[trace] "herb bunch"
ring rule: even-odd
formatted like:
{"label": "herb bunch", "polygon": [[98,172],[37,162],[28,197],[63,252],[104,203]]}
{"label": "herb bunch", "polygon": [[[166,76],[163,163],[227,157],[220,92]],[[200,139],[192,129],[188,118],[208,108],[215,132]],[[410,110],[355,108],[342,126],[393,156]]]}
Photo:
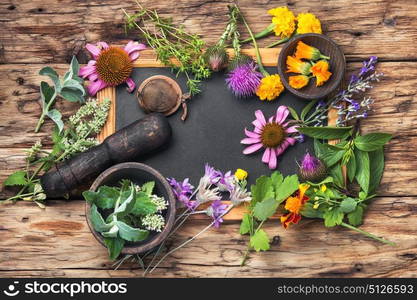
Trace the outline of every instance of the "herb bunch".
{"label": "herb bunch", "polygon": [[[177,77],[181,72],[187,77],[187,86],[191,95],[195,95],[200,93],[200,82],[204,79],[209,78],[211,73],[209,68],[203,56],[203,50],[205,43],[198,35],[187,33],[182,26],[175,26],[170,19],[160,17],[157,11],[145,8],[137,2],[139,9],[135,14],[130,15],[124,9],[126,29],[138,29],[146,40],[149,46],[156,51],[158,59],[167,66],[175,70]],[[172,58],[176,58],[177,62],[173,62]]]}
{"label": "herb bunch", "polygon": [[143,241],[148,238],[150,231],[160,232],[165,227],[165,220],[162,214],[168,207],[168,203],[163,197],[159,197],[153,193],[155,182],[151,181],[140,186],[128,180],[122,180],[119,187],[100,186],[97,192],[91,191],[87,191],[83,192],[84,198],[91,206],[89,217],[94,229],[103,236],[104,242],[108,249],[110,259],[115,260],[119,255],[126,242],[136,242]]}
{"label": "herb bunch", "polygon": [[52,109],[56,99],[58,96],[71,102],[75,102],[84,103],[85,90],[83,86],[83,79],[78,76],[79,68],[79,64],[75,56],[73,56],[69,69],[65,74],[63,78],[61,79],[56,71],[50,67],[44,67],[39,72],[40,75],[48,76],[52,81],[54,86],[50,86],[46,81],[42,81],[40,85],[41,102],[42,108],[42,112],[34,132],[38,132],[43,123],[46,116],[53,120],[57,126],[59,131],[63,130],[64,126],[61,113],[56,109]]}
{"label": "herb bunch", "polygon": [[89,99],[74,115],[69,118],[63,131],[59,130],[57,125],[52,132],[52,140],[53,144],[52,151],[44,149],[40,141],[36,142],[27,152],[25,170],[20,170],[10,175],[4,182],[4,186],[21,186],[20,190],[16,195],[9,198],[3,202],[22,200],[29,201],[33,201],[43,208],[46,197],[40,184],[40,180],[37,176],[47,171],[55,164],[69,158],[78,153],[83,152],[99,143],[94,136],[98,133],[105,124],[110,106],[110,100],[106,98],[103,102],[99,102],[95,99]]}

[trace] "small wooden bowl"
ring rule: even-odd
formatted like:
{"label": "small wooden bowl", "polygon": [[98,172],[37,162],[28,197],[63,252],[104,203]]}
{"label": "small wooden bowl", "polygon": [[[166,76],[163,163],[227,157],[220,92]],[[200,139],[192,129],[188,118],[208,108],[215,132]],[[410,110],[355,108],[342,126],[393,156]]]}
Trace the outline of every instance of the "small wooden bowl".
{"label": "small wooden bowl", "polygon": [[[154,248],[163,242],[171,231],[175,220],[176,210],[176,200],[168,181],[159,172],[147,165],[141,163],[131,162],[117,164],[106,170],[99,175],[93,183],[90,189],[92,191],[96,191],[101,185],[115,186],[119,184],[120,180],[124,179],[128,179],[137,184],[142,184],[149,181],[155,181],[155,194],[164,197],[168,202],[168,207],[163,214],[165,218],[166,224],[164,228],[161,232],[157,233],[152,232],[145,241],[134,243],[127,242],[121,252],[123,254],[137,254],[145,252]],[[87,201],[86,204],[86,219],[91,232],[98,241],[105,247],[103,236],[99,233],[95,231],[89,218],[91,206]]]}
{"label": "small wooden bowl", "polygon": [[[345,75],[346,63],[344,54],[336,43],[327,36],[320,34],[309,33],[307,34],[297,35],[288,42],[281,50],[278,60],[278,71],[285,88],[293,94],[304,99],[318,99],[326,97],[337,89],[340,85]],[[328,81],[321,86],[316,86],[316,78],[311,78],[307,86],[300,89],[294,89],[289,84],[289,76],[298,74],[286,72],[287,68],[286,63],[287,56],[291,56],[294,55],[297,45],[300,40],[309,45],[319,49],[322,54],[330,57],[329,63],[332,74]]]}

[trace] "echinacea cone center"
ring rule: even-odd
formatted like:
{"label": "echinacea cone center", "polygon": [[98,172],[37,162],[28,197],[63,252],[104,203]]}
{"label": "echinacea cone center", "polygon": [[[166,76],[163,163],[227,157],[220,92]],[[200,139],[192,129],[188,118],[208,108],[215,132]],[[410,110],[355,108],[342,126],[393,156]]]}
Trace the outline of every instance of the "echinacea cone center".
{"label": "echinacea cone center", "polygon": [[108,84],[113,86],[118,85],[126,81],[130,75],[133,69],[133,65],[129,56],[126,51],[120,48],[116,47],[109,47],[109,48],[102,50],[99,56],[96,61],[96,69],[100,79]]}
{"label": "echinacea cone center", "polygon": [[264,127],[261,134],[261,139],[262,143],[265,147],[274,148],[278,146],[282,143],[285,138],[285,132],[284,128],[280,125],[276,123],[269,123],[264,126]]}

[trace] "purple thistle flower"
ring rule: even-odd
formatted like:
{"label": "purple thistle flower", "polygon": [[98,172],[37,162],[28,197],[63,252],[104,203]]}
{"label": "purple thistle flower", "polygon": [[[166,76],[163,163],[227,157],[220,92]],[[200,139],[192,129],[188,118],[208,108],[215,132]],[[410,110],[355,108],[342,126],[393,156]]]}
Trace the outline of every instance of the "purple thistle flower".
{"label": "purple thistle flower", "polygon": [[223,215],[226,211],[228,206],[225,204],[223,204],[220,200],[216,200],[211,203],[211,204],[207,209],[207,215],[211,217],[212,217],[214,224],[213,222],[213,226],[218,229],[220,225],[223,221],[222,217]]}
{"label": "purple thistle flower", "polygon": [[316,157],[307,152],[304,157],[301,163],[299,171],[300,177],[305,181],[309,181],[317,183],[324,179],[327,173],[327,171],[326,167],[322,161]]}
{"label": "purple thistle flower", "polygon": [[237,97],[247,97],[253,95],[256,91],[258,87],[263,76],[258,70],[257,72],[257,66],[255,62],[251,61],[243,64],[240,64],[227,74],[226,82],[228,86]]}

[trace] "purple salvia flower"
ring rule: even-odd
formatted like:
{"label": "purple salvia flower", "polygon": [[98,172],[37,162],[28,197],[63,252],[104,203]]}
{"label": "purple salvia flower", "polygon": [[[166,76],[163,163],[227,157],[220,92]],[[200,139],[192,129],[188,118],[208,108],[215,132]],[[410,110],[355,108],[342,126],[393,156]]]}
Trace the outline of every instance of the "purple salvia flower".
{"label": "purple salvia flower", "polygon": [[227,74],[226,82],[228,86],[237,97],[247,97],[253,95],[256,91],[258,87],[263,76],[258,70],[257,72],[257,66],[255,62],[251,61],[246,63],[239,65]]}
{"label": "purple salvia flower", "polygon": [[217,184],[218,187],[221,192],[229,191],[229,192],[233,190],[236,184],[234,173],[233,175],[230,170],[224,174],[221,173],[221,175],[220,179]]}
{"label": "purple salvia flower", "polygon": [[194,188],[189,182],[189,178],[184,179],[183,182],[179,182],[173,178],[167,178],[168,182],[172,188],[174,194],[177,200],[178,201],[184,204],[188,209],[192,209],[193,211],[197,205],[196,201],[191,201],[190,197],[193,193]]}
{"label": "purple salvia flower", "polygon": [[222,216],[226,211],[228,206],[225,204],[223,204],[220,200],[216,200],[212,202],[212,203],[208,208],[206,213],[207,213],[208,216],[212,217],[213,221],[213,225],[215,228],[219,228],[221,223],[223,222]]}

